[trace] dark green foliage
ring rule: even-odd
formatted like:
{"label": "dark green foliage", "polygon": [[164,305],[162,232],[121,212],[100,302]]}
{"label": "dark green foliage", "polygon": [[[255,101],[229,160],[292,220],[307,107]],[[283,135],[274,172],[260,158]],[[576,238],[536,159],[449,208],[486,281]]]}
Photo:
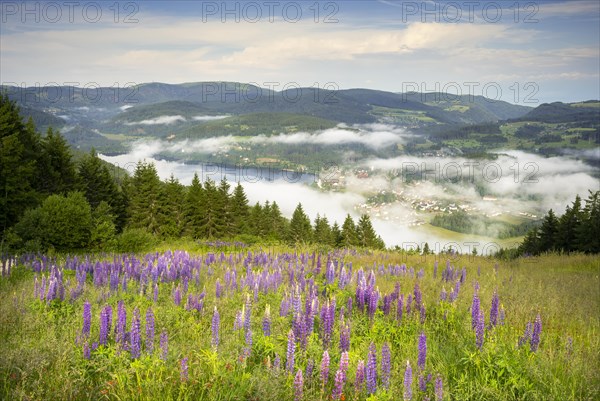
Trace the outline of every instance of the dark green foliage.
{"label": "dark green foliage", "polygon": [[130,214],[129,226],[133,228],[142,228],[153,234],[160,234],[160,196],[162,183],[159,178],[155,167],[153,164],[139,161],[137,165],[131,184],[130,193],[130,206],[129,210]]}
{"label": "dark green foliage", "polygon": [[194,238],[201,238],[202,234],[203,220],[205,207],[204,202],[204,190],[197,174],[195,174],[192,180],[192,184],[188,189],[185,201],[185,213],[187,226],[186,230],[187,234]]}
{"label": "dark green foliage", "polygon": [[121,231],[126,224],[128,200],[123,187],[118,184],[106,165],[99,159],[95,151],[92,150],[82,158],[79,163],[79,174],[80,186],[92,208],[96,208],[102,202],[106,202],[111,208],[111,212],[115,217],[115,224],[117,231]]}
{"label": "dark green foliage", "polygon": [[248,200],[241,184],[238,182],[234,190],[230,203],[231,222],[232,228],[232,234],[236,235],[248,233],[248,225],[249,211]]}
{"label": "dark green foliage", "polygon": [[369,215],[363,214],[360,218],[356,226],[356,230],[359,246],[367,248],[380,249],[384,249],[385,245],[380,237],[376,233],[373,227]]}
{"label": "dark green foliage", "polygon": [[541,227],[535,228],[528,233],[519,248],[518,254],[531,254],[535,255],[545,252],[558,251],[567,253],[571,252],[600,253],[600,191],[590,192],[585,207],[581,208],[581,199],[578,195],[572,205],[567,207],[565,213],[558,219],[551,209],[544,218]]}
{"label": "dark green foliage", "polygon": [[348,214],[342,226],[341,235],[341,241],[339,245],[345,247],[359,246],[359,240],[357,231],[356,226],[351,216]]}
{"label": "dark green foliage", "polygon": [[159,232],[162,237],[167,238],[179,237],[184,232],[186,220],[184,203],[185,195],[185,188],[172,174],[170,178],[166,183],[161,185],[160,201],[159,208]]}
{"label": "dark green foliage", "polygon": [[300,202],[293,213],[292,218],[290,221],[290,226],[289,230],[288,239],[290,243],[299,243],[303,242],[308,243],[312,241],[313,235],[312,228],[310,220],[304,211]]}
{"label": "dark green foliage", "polygon": [[4,95],[0,93],[0,226],[3,238],[6,230],[15,224],[27,208],[39,205],[40,195],[36,192],[35,183],[38,175],[36,153],[39,143],[39,134],[36,138],[35,131],[31,132],[31,123],[26,126],[22,123],[17,106]]}
{"label": "dark green foliage", "polygon": [[331,228],[328,221],[327,217],[321,217],[317,214],[314,225],[314,242],[319,245],[335,245],[333,236]]}
{"label": "dark green foliage", "polygon": [[111,249],[115,244],[116,230],[115,221],[115,217],[112,213],[112,210],[110,206],[107,202],[102,201],[92,212],[92,227],[89,245],[91,248],[98,249]]}
{"label": "dark green foliage", "polygon": [[76,189],[78,179],[75,165],[72,159],[70,147],[62,136],[51,128],[48,128],[46,136],[41,140],[41,151],[38,162],[39,168],[39,189],[43,192],[49,194],[64,194]]}
{"label": "dark green foliage", "polygon": [[24,243],[31,242],[38,243],[45,249],[52,247],[61,251],[78,249],[86,247],[89,243],[92,232],[92,212],[89,204],[81,192],[72,192],[67,195],[52,195],[45,200],[39,208],[27,210],[15,228],[15,232]]}

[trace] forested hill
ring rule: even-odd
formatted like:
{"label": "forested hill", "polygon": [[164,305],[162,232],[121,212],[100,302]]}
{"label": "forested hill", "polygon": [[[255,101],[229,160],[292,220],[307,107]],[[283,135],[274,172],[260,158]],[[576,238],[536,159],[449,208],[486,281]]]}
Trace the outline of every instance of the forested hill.
{"label": "forested hill", "polygon": [[239,183],[232,191],[229,183],[224,180],[219,183],[208,180],[203,183],[195,176],[190,187],[182,185],[173,177],[165,182],[161,181],[153,164],[144,162],[138,162],[133,176],[112,174],[93,150],[75,162],[72,151],[62,136],[50,128],[43,138],[32,122],[23,123],[18,107],[5,96],[0,95],[0,186],[4,192],[0,200],[0,252],[46,251],[51,248],[60,251],[73,251],[85,249],[131,252],[152,244],[155,240],[186,237],[196,240],[230,239],[251,242],[314,243],[326,247],[350,246],[381,249],[386,246],[374,230],[369,217],[365,214],[356,222],[348,215],[341,227],[336,221],[331,225],[325,216],[317,216],[313,224],[299,203],[290,220],[282,216],[277,204],[265,200],[264,204],[249,205],[243,188]]}

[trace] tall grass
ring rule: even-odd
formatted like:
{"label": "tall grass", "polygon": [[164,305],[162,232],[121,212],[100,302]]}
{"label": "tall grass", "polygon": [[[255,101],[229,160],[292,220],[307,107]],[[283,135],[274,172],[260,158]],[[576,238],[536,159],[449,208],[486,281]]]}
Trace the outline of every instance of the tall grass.
{"label": "tall grass", "polygon": [[[437,278],[433,278],[434,255],[427,258],[382,252],[365,254],[360,252],[338,254],[339,263],[352,264],[353,276],[349,286],[342,290],[335,283],[326,285],[324,273],[327,256],[323,255],[321,273],[314,276],[322,306],[326,299],[336,298],[337,310],[331,346],[331,372],[328,384],[323,388],[317,374],[324,348],[320,336],[321,323],[317,313],[314,332],[308,339],[306,350],[296,349],[296,367],[304,369],[311,358],[315,363],[314,376],[304,377],[304,400],[330,400],[335,372],[339,363],[339,309],[355,296],[357,270],[374,271],[378,288],[382,295],[391,293],[399,281],[401,294],[408,295],[419,282],[427,315],[422,323],[417,312],[396,321],[395,304],[387,317],[380,308],[372,319],[355,307],[346,317],[351,326],[350,364],[343,399],[402,400],[404,392],[404,370],[408,360],[416,373],[419,333],[427,334],[427,363],[424,375],[433,374],[423,393],[418,388],[416,375],[413,385],[413,400],[434,399],[434,378],[440,374],[444,384],[444,400],[594,400],[600,398],[600,266],[597,257],[582,255],[553,255],[503,262],[481,257],[465,257],[450,262],[456,269],[466,268],[466,279],[455,302],[440,302],[442,287],[449,291],[455,285],[440,278],[447,261],[440,257]],[[127,291],[108,291],[108,286],[96,287],[89,274],[82,295],[76,299],[54,300],[49,303],[33,297],[36,273],[22,264],[0,279],[0,400],[286,400],[294,398],[294,374],[272,368],[277,354],[285,365],[287,338],[292,316],[279,316],[280,300],[296,286],[288,282],[287,272],[305,270],[307,278],[312,276],[313,262],[310,256],[305,264],[300,261],[301,250],[312,256],[312,249],[294,250],[275,247],[263,250],[272,258],[287,252],[282,286],[276,292],[260,293],[252,305],[253,344],[249,357],[243,358],[244,332],[233,330],[235,317],[252,289],[229,290],[218,300],[214,294],[217,277],[223,285],[231,251],[240,283],[247,272],[242,263],[249,249],[225,249],[225,258],[210,265],[202,265],[198,282],[190,280],[188,294],[206,293],[203,312],[188,311],[183,307],[174,305],[172,291],[179,282],[159,282],[159,301],[153,302],[152,287],[144,291],[136,280],[129,278]],[[89,343],[98,340],[100,309],[107,303],[115,310],[120,299],[126,304],[129,330],[133,308],[139,308],[144,330],[146,309],[152,306],[156,319],[156,336],[153,355],[143,350],[140,359],[132,359],[129,352],[116,343],[112,332],[107,346],[100,346],[85,360],[81,333],[83,304],[87,299],[92,305],[92,327]],[[379,363],[383,343],[389,343],[392,356],[391,384],[386,391],[379,381],[377,393],[368,397],[364,388],[356,391],[353,384],[358,360],[366,360],[371,341],[377,346]],[[487,328],[482,349],[476,347],[470,309],[476,281],[479,285],[479,295],[488,326],[492,294],[496,290],[506,314],[504,324]],[[538,352],[531,352],[529,346],[517,347],[519,337],[539,313],[544,323]],[[211,318],[215,304],[221,316],[220,344],[217,350],[211,346]],[[271,305],[272,336],[262,335],[261,323],[266,304]],[[167,360],[159,358],[158,332],[168,331],[169,347]],[[379,267],[405,264],[409,272],[398,276],[382,273]],[[180,378],[180,359],[188,358],[188,381]],[[75,272],[64,269],[64,279],[75,287]],[[252,263],[253,272],[261,272],[264,267]],[[58,257],[57,265],[64,264],[64,258]],[[423,268],[423,278],[416,277]]]}

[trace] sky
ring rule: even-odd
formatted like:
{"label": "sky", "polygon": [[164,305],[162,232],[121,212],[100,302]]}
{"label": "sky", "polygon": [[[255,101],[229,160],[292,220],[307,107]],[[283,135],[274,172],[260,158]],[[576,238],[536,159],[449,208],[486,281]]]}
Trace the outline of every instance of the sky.
{"label": "sky", "polygon": [[480,95],[535,107],[543,102],[560,101],[570,102],[600,98],[600,1],[425,1],[341,1],[201,1],[17,2],[0,2],[0,83],[21,86],[91,84],[122,87],[147,82],[180,83],[206,81],[226,81],[249,82],[278,89],[295,85],[345,89],[360,87],[398,92],[413,91],[447,91],[451,93]]}

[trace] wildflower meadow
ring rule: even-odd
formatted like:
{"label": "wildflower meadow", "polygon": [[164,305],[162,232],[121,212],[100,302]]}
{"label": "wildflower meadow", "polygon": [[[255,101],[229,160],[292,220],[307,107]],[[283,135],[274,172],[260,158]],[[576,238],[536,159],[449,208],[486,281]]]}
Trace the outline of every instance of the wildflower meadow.
{"label": "wildflower meadow", "polygon": [[599,335],[600,282],[597,259],[590,255],[551,256],[503,261],[485,257],[450,255],[423,256],[381,251],[262,248],[232,246],[215,248],[205,244],[193,252],[178,250],[139,254],[85,254],[65,256],[25,255],[3,258],[0,282],[0,398],[22,400],[515,400],[595,400],[600,396]]}

